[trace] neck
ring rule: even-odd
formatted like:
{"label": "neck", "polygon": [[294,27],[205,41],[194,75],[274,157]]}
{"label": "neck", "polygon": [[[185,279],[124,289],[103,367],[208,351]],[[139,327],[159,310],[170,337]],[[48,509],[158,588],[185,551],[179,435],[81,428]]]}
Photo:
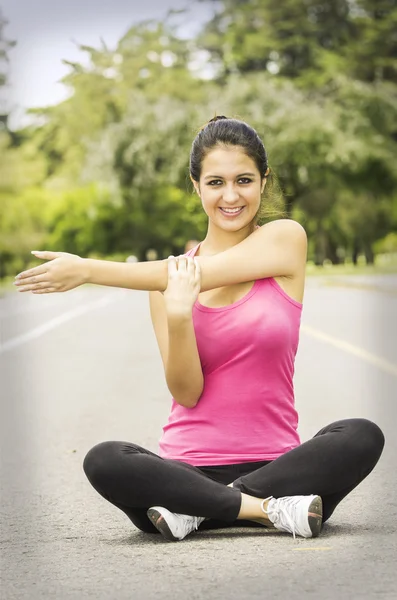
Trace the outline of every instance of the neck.
{"label": "neck", "polygon": [[249,236],[255,229],[255,224],[250,224],[246,227],[238,231],[230,232],[217,228],[216,230],[209,224],[206,236],[200,246],[199,253],[202,256],[211,256],[223,252],[239,243]]}

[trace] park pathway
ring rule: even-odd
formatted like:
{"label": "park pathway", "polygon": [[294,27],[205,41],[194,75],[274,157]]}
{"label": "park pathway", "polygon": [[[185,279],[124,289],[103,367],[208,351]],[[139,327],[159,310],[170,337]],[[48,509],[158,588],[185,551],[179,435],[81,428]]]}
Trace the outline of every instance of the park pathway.
{"label": "park pathway", "polygon": [[159,536],[142,534],[131,525],[127,518],[95,493],[85,478],[81,465],[86,452],[97,442],[110,439],[132,440],[154,451],[169,409],[169,397],[150,321],[146,293],[87,286],[66,294],[39,296],[11,293],[0,298],[0,391],[1,577],[1,600],[185,600],[244,600],[248,598],[346,600],[396,599],[397,595],[397,477],[396,472],[397,428],[397,277],[372,277],[364,279],[308,277],[302,322],[302,334],[296,362],[295,389],[302,441],[314,435],[322,426],[334,420],[358,416],[374,420],[387,436],[384,453],[374,472],[342,502],[320,537],[312,541],[257,529],[197,532],[176,545],[165,542]]}

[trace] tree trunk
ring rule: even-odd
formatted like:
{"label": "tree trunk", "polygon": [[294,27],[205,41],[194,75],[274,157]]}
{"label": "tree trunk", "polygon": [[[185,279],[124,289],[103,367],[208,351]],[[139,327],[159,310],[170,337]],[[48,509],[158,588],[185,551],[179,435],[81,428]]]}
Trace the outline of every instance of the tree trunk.
{"label": "tree trunk", "polygon": [[320,224],[319,224],[317,231],[316,239],[315,244],[315,264],[322,266],[324,261],[327,256],[327,242],[326,235]]}
{"label": "tree trunk", "polygon": [[356,267],[358,261],[359,245],[358,240],[356,239],[355,238],[353,242],[352,259],[353,263]]}
{"label": "tree trunk", "polygon": [[371,243],[367,241],[365,242],[364,243],[364,252],[366,260],[366,264],[369,265],[373,265],[374,263],[374,258],[375,258]]}
{"label": "tree trunk", "polygon": [[340,264],[341,261],[337,251],[338,249],[336,245],[329,240],[328,239],[327,252],[327,258],[335,265]]}

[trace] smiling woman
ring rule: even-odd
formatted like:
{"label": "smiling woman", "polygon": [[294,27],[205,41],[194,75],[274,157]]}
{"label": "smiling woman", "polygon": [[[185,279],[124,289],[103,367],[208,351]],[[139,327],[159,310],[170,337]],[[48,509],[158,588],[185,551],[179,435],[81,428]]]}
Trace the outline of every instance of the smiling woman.
{"label": "smiling woman", "polygon": [[199,182],[193,181],[196,192],[200,195],[204,210],[209,218],[209,227],[219,227],[218,221],[220,217],[225,217],[233,223],[233,228],[238,224],[247,224],[252,228],[260,206],[261,196],[267,179],[261,177],[259,172],[255,167],[254,161],[240,148],[217,148],[204,158],[202,165],[202,173]]}
{"label": "smiling woman", "polygon": [[[195,188],[199,195],[200,179],[205,186],[216,187],[226,184],[224,174],[229,174],[233,180],[238,181],[240,188],[246,187],[248,196],[252,197],[256,210],[252,226],[259,222],[263,217],[286,216],[281,207],[281,195],[277,188],[274,175],[269,168],[267,154],[262,141],[256,132],[245,123],[235,119],[228,119],[223,116],[217,116],[209,122],[217,122],[217,127],[204,127],[199,133],[193,143],[190,158],[190,174]],[[240,171],[236,173],[229,172],[231,164],[236,169],[240,167]],[[231,209],[227,211],[227,205],[225,212],[243,207],[233,207],[233,198],[231,197]],[[266,195],[260,198],[260,194],[264,192],[266,183]],[[210,159],[208,163],[208,152],[211,148]],[[271,210],[273,204],[275,210]]]}
{"label": "smiling woman", "polygon": [[48,262],[17,276],[18,289],[38,293],[65,291],[87,282],[150,291],[150,312],[173,404],[156,455],[137,444],[113,441],[103,442],[91,449],[84,460],[84,470],[93,487],[144,532],[160,532],[167,540],[179,541],[198,528],[229,527],[237,522],[269,527],[304,537],[315,537],[341,500],[371,472],[381,455],[385,438],[377,425],[364,419],[341,420],[322,428],[314,438],[302,444],[298,436],[293,382],[295,358],[298,347],[304,286],[307,241],[303,226],[290,219],[278,219],[258,227],[260,211],[267,199],[266,191],[269,172],[267,153],[256,131],[245,122],[216,116],[196,135],[190,157],[190,176],[208,219],[207,235],[183,256],[144,263],[118,263],[85,259],[64,253],[35,253]]}

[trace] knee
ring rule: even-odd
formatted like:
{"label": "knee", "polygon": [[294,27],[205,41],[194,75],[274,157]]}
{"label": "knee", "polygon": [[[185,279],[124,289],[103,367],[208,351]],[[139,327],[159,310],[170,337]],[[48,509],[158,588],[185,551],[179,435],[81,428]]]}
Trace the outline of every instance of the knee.
{"label": "knee", "polygon": [[96,488],[108,473],[114,463],[114,456],[117,451],[117,443],[109,441],[103,442],[96,445],[88,452],[83,461],[83,469],[88,479],[93,486]]}
{"label": "knee", "polygon": [[354,419],[354,426],[355,432],[354,439],[357,445],[369,461],[375,464],[379,459],[383,450],[385,442],[384,434],[377,424],[367,419]]}

